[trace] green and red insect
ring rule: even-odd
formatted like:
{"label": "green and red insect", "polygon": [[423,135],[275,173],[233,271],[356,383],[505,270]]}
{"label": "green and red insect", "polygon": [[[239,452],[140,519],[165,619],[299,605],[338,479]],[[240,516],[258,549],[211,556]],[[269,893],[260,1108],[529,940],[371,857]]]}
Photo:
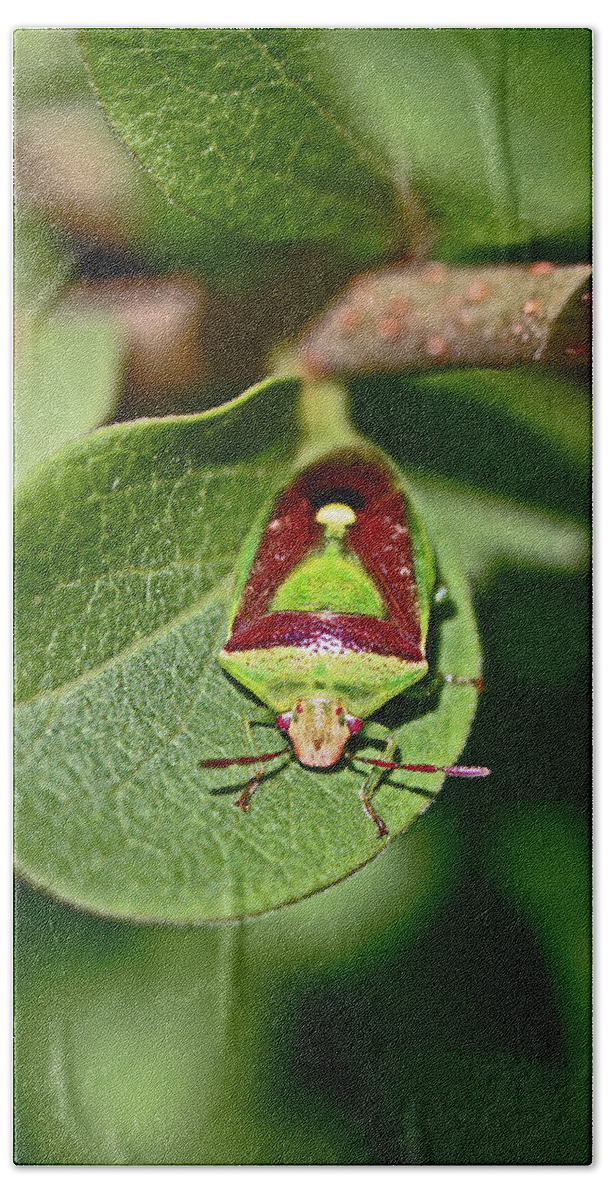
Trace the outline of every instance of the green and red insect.
{"label": "green and red insect", "polygon": [[[385,460],[357,450],[335,454],[313,464],[296,477],[256,525],[244,547],[238,568],[228,639],[219,657],[224,669],[259,698],[276,715],[276,726],[287,734],[292,746],[266,754],[202,761],[204,768],[253,765],[258,768],[236,803],[245,809],[262,776],[262,764],[292,750],[303,766],[327,770],[339,761],[350,738],[361,732],[366,717],[427,675],[426,642],[436,582],[434,557],[423,526]],[[487,767],[404,764],[386,758],[356,757],[375,769],[359,793],[367,813],[375,821],[379,837],[387,834],[386,826],[370,802],[381,770],[436,772],[472,778],[489,774]],[[445,679],[479,686],[480,680]]]}

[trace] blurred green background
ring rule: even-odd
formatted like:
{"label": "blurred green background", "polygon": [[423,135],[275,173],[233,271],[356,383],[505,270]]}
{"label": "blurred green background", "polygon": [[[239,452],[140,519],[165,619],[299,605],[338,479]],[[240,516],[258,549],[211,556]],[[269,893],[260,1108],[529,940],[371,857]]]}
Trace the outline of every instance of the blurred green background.
{"label": "blurred green background", "polygon": [[[311,1164],[586,1163],[590,1154],[590,833],[589,676],[590,604],[587,560],[580,549],[519,548],[516,535],[511,548],[493,546],[470,568],[485,660],[485,685],[466,760],[490,765],[493,774],[481,787],[448,781],[436,802],[410,831],[363,871],[330,891],[253,922],[199,929],[141,927],[75,912],[19,882],[16,891],[16,1162],[44,1164],[297,1163]],[[357,265],[310,245],[275,252],[227,238],[211,244],[198,225],[169,205],[110,132],[88,86],[72,32],[36,30],[16,34],[17,243],[16,248],[17,450],[24,429],[24,468],[63,440],[109,419],[202,409],[234,395],[263,373],[264,358],[277,341],[296,332]],[[491,495],[505,521],[530,506],[564,529],[585,529],[589,513],[589,461],[585,437],[589,393],[584,381],[571,388],[551,437],[534,415],[518,416],[494,371],[412,380],[377,377],[352,381],[354,423],[401,464]],[[142,368],[155,346],[152,294],[161,330],[173,303],[185,351],[160,383]],[[60,406],[62,419],[73,393],[73,418],[58,432],[53,366],[43,344],[61,327],[61,387],[66,360],[75,366]],[[537,376],[513,372],[512,386],[524,409]],[[580,256],[581,237],[559,253],[565,261]],[[124,318],[124,281],[138,282]],[[175,277],[192,302],[175,301]],[[544,375],[560,397],[564,381]]]}

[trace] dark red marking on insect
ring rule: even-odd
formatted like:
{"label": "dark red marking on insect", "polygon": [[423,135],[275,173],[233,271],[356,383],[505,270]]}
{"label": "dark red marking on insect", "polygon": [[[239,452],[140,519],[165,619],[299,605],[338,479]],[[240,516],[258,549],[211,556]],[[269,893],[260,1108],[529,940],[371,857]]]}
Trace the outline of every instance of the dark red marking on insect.
{"label": "dark red marking on insect", "polygon": [[384,656],[395,656],[403,660],[414,662],[424,662],[424,656],[417,641],[395,625],[375,617],[329,612],[273,612],[260,617],[232,633],[225,647],[227,653],[265,648],[284,647],[310,648],[335,653],[347,650],[373,653]]}
{"label": "dark red marking on insect", "polygon": [[348,530],[347,541],[381,590],[391,619],[409,639],[418,644],[421,638],[420,616],[415,566],[404,499],[400,492],[394,491],[383,495],[361,510],[354,525]]}
{"label": "dark red marking on insect", "polygon": [[[417,662],[422,660],[420,618],[414,558],[405,501],[388,469],[357,453],[325,459],[300,474],[277,500],[263,533],[232,626],[227,651],[282,645],[309,645],[313,635],[330,637],[333,649],[368,649],[381,654],[397,654]],[[309,551],[322,543],[323,533],[315,515],[326,501],[339,498],[352,507],[357,519],[346,533],[346,544],[356,553],[381,593],[389,614],[388,621],[352,614],[347,622],[344,614],[319,614],[291,613],[285,622],[284,614],[267,612],[276,589]]]}
{"label": "dark red marking on insect", "polygon": [[284,503],[292,489],[288,490],[275,507],[266,526],[247,579],[232,627],[235,632],[266,612],[271,599],[278,587],[309,551],[322,541],[322,531],[315,519],[315,509],[305,497],[293,497],[292,503]]}
{"label": "dark red marking on insect", "polygon": [[341,489],[348,489],[359,494],[361,507],[385,492],[395,490],[395,485],[389,472],[384,465],[380,466],[370,458],[352,452],[320,460],[300,474],[282,494],[277,503],[275,512],[285,512],[291,507],[294,497],[298,499],[303,498],[315,503],[318,508],[323,501],[323,495]]}

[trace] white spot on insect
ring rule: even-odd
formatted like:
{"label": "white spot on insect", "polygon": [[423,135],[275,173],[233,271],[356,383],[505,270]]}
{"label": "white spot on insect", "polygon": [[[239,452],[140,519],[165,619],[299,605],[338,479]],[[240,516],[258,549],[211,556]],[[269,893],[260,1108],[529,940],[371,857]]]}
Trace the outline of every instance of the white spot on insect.
{"label": "white spot on insect", "polygon": [[279,530],[282,526],[282,522],[280,518],[276,518],[268,524],[268,530],[275,532]]}
{"label": "white spot on insect", "polygon": [[399,570],[399,575],[402,576],[408,576],[412,573],[411,572],[410,568],[406,566],[402,566]]}
{"label": "white spot on insect", "polygon": [[347,504],[337,503],[329,503],[322,507],[316,514],[316,521],[326,527],[326,532],[330,535],[339,537],[343,536],[347,526],[356,523],[356,514]]}

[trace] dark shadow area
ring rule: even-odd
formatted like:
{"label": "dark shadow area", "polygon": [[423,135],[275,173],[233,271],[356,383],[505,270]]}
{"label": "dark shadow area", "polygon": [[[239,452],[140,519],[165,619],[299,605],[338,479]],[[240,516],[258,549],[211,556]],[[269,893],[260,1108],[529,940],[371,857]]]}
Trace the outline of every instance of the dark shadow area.
{"label": "dark shadow area", "polygon": [[466,255],[456,256],[456,261],[463,263],[472,262],[489,263],[549,261],[555,263],[573,264],[590,262],[592,250],[590,239],[586,237],[581,237],[579,231],[574,230],[559,236],[533,239],[514,245],[485,246],[470,250]]}
{"label": "dark shadow area", "polygon": [[55,972],[60,966],[78,962],[110,965],[114,961],[121,961],[125,955],[136,955],[138,946],[146,937],[146,929],[130,923],[90,914],[65,904],[45,895],[18,878],[15,882],[15,936],[16,952],[15,963],[16,987],[27,978],[41,980],[45,968],[51,964]]}
{"label": "dark shadow area", "polygon": [[497,670],[503,678],[557,688],[559,692],[578,691],[587,685],[591,642],[591,582],[587,574],[537,570],[517,570],[506,567],[495,571],[476,599],[476,612],[480,627],[488,684],[492,683],[492,673]]}
{"label": "dark shadow area", "polygon": [[[554,1107],[549,1089],[566,1088],[567,1076],[559,1019],[543,959],[521,914],[491,889],[463,883],[437,921],[411,945],[394,944],[332,980],[308,980],[306,988],[285,990],[278,1008],[277,1027],[284,1045],[283,1068],[274,1097],[287,1107],[331,1100],[359,1132],[361,1163],[513,1162],[557,1161],[573,1152],[573,1145],[560,1145],[557,1127],[555,1146],[539,1146],[533,1114],[535,1104]],[[489,1141],[484,1131],[487,1122],[486,1095],[482,1075],[505,1075],[508,1092],[536,1081],[536,1089],[512,1125],[513,1112],[505,1108]],[[453,1076],[460,1074],[462,1086],[456,1109],[452,1105]]]}
{"label": "dark shadow area", "polygon": [[589,479],[571,461],[506,412],[475,402],[467,402],[463,396],[443,389],[434,394],[429,385],[422,386],[405,378],[376,375],[351,379],[353,420],[359,430],[378,444],[399,463],[461,481],[492,493],[586,518],[589,510]]}

